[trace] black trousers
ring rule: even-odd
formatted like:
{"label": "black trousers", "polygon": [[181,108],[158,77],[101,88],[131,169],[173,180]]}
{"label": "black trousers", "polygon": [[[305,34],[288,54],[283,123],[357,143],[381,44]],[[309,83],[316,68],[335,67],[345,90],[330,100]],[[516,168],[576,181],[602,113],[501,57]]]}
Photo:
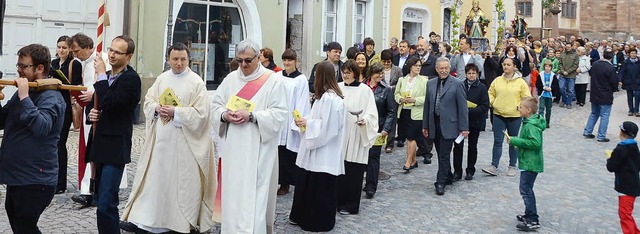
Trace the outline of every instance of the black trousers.
{"label": "black trousers", "polygon": [[438,169],[437,176],[435,184],[445,185],[452,180],[451,163],[451,153],[454,141],[454,139],[444,139],[442,135],[440,122],[438,117],[434,117],[435,123],[435,137],[433,141],[435,145],[438,157]]}
{"label": "black trousers", "polygon": [[397,122],[397,115],[394,114],[393,122],[392,122],[390,131],[387,139],[387,143],[385,147],[386,148],[393,148],[396,136]]}
{"label": "black trousers", "polygon": [[338,177],[327,173],[313,172],[298,168],[298,170],[293,202],[289,219],[297,223],[304,231],[319,232],[326,232],[334,229],[337,203],[337,179]]}
{"label": "black trousers", "polygon": [[[478,155],[477,145],[480,133],[480,130],[470,130],[468,138],[468,142],[467,164],[466,173],[470,175],[474,175],[475,171],[475,165],[477,161],[477,153]],[[465,140],[463,140],[459,145],[454,142],[453,155],[453,161],[454,173],[462,175],[462,166],[463,152]]]}
{"label": "black trousers", "polygon": [[67,141],[70,127],[72,122],[72,114],[71,110],[70,103],[67,103],[67,110],[65,110],[65,114],[62,129],[60,133],[60,138],[58,144],[58,166],[59,164],[58,180],[56,190],[66,190],[67,180],[67,174],[68,152],[66,146]]}
{"label": "black trousers", "polygon": [[55,186],[43,185],[27,185],[25,186],[7,186],[5,205],[5,207],[12,231],[16,234],[32,234],[41,233],[37,225],[39,218],[45,209],[50,204],[55,192]]}
{"label": "black trousers", "polygon": [[345,169],[345,174],[338,177],[338,196],[337,211],[345,210],[352,214],[359,214],[359,208],[362,191],[362,188],[364,172],[368,165],[357,163],[344,161]]}
{"label": "black trousers", "polygon": [[278,183],[281,185],[295,185],[296,171],[298,167],[294,164],[297,158],[297,153],[286,149],[286,146],[278,146],[278,154],[279,172]]}
{"label": "black trousers", "polygon": [[433,156],[432,152],[433,146],[433,140],[428,138],[421,137],[417,139],[416,140],[417,146],[418,148],[415,156],[419,156],[431,158]]}
{"label": "black trousers", "polygon": [[378,181],[380,164],[381,146],[373,146],[369,151],[367,168],[366,171],[366,180],[364,190],[366,193],[367,191],[375,193],[377,190]]}
{"label": "black trousers", "polygon": [[589,84],[575,84],[575,86],[576,102],[579,103],[584,104],[586,99],[586,95],[587,85]]}

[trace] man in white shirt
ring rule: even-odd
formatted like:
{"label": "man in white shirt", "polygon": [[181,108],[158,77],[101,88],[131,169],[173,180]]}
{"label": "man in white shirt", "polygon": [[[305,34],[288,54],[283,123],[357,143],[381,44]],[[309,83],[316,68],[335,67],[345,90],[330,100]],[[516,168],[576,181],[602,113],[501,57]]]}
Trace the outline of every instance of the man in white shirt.
{"label": "man in white shirt", "polygon": [[399,54],[395,55],[393,58],[392,63],[397,66],[403,70],[403,76],[405,76],[409,73],[409,69],[408,66],[405,70],[404,65],[409,57],[409,42],[406,40],[402,40],[399,44],[398,49],[399,47]]}

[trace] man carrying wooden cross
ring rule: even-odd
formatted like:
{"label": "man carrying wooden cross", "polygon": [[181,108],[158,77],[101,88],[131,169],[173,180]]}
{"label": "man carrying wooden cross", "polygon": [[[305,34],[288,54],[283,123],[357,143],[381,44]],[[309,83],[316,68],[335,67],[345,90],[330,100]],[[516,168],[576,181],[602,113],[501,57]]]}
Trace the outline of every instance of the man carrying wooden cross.
{"label": "man carrying wooden cross", "polygon": [[55,90],[31,91],[28,82],[44,79],[49,72],[50,66],[50,53],[47,47],[37,44],[32,44],[21,48],[18,52],[18,61],[16,65],[20,78],[16,79],[18,90],[0,111],[0,129],[5,129],[0,150],[0,184],[7,184],[5,206],[10,225],[14,233],[40,233],[37,225],[39,217],[52,200],[56,188],[58,171],[58,143],[64,119],[64,113],[66,105],[60,92]]}

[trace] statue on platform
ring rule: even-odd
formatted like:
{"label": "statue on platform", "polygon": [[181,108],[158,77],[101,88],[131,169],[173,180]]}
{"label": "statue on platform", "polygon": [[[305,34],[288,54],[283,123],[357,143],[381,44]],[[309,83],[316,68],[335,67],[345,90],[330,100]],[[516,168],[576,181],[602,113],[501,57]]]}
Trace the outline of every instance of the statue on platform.
{"label": "statue on platform", "polygon": [[516,17],[512,22],[512,27],[514,31],[513,34],[518,39],[526,37],[527,28],[527,24],[525,21],[521,11],[519,10],[518,9]]}
{"label": "statue on platform", "polygon": [[483,38],[486,33],[486,29],[489,25],[490,22],[484,14],[483,10],[479,6],[479,0],[474,0],[472,3],[472,7],[467,18],[465,22],[465,31],[466,35],[472,38]]}

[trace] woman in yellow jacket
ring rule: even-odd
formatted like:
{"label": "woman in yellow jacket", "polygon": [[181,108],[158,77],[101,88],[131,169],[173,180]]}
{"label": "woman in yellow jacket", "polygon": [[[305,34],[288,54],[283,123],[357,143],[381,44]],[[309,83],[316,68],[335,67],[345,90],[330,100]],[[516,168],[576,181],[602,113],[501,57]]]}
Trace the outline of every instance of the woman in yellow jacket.
{"label": "woman in yellow jacket", "polygon": [[411,57],[404,65],[410,67],[410,72],[407,76],[403,77],[398,81],[394,95],[395,100],[398,104],[398,136],[403,137],[407,139],[407,158],[403,170],[407,173],[412,169],[418,167],[416,159],[417,144],[416,142],[422,135],[421,130],[423,115],[423,107],[425,99],[427,82],[428,78],[419,74],[422,66],[422,61],[416,57]]}
{"label": "woman in yellow jacket", "polygon": [[[506,130],[509,136],[517,136],[522,120],[518,108],[520,102],[522,98],[530,96],[530,91],[528,85],[517,70],[514,59],[506,58],[502,64],[504,72],[502,76],[496,78],[491,84],[489,90],[489,98],[490,104],[493,108],[493,125],[494,139],[491,165],[482,169],[483,172],[494,176],[498,175],[498,166],[502,152],[502,146],[505,136],[504,131]],[[507,172],[507,176],[515,176],[517,172],[516,164],[518,153],[515,147],[509,145],[509,167]]]}

